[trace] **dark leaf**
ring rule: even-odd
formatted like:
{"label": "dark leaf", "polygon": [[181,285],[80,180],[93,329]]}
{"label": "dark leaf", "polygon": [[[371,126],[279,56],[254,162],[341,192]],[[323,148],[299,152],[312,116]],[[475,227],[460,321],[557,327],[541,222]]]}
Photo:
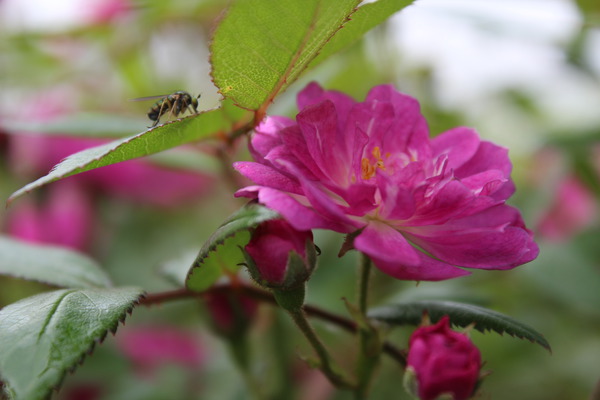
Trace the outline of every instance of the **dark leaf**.
{"label": "dark leaf", "polygon": [[445,315],[449,316],[452,324],[463,327],[474,324],[474,328],[482,332],[489,331],[494,331],[500,334],[504,333],[537,343],[549,351],[551,351],[550,345],[542,335],[530,327],[503,314],[485,308],[467,304],[447,301],[416,301],[384,306],[372,310],[368,313],[368,317],[394,325],[420,325],[423,314],[426,310],[432,322],[436,322]]}

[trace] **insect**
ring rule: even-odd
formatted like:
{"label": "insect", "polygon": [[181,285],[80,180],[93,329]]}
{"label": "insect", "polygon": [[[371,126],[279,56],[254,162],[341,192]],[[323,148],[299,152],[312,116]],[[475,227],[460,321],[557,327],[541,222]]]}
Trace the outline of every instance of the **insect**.
{"label": "insect", "polygon": [[196,97],[191,96],[188,92],[182,91],[177,91],[172,94],[137,98],[133,100],[140,101],[154,99],[159,99],[150,109],[148,112],[148,118],[154,122],[151,126],[151,128],[156,126],[159,122],[162,116],[168,113],[170,117],[176,117],[188,110],[193,113],[197,114],[198,100],[201,96],[200,94]]}

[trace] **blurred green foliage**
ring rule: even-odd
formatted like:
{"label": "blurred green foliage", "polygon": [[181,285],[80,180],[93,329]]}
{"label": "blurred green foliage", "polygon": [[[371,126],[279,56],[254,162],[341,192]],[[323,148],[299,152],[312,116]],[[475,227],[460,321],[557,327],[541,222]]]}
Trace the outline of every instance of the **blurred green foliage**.
{"label": "blurred green foliage", "polygon": [[[19,172],[9,142],[28,120],[27,107],[44,93],[60,93],[61,104],[49,104],[71,119],[64,132],[69,135],[126,136],[146,129],[144,114],[150,105],[127,101],[132,98],[170,93],[179,89],[202,94],[201,109],[216,107],[219,97],[210,78],[208,42],[227,1],[132,1],[130,10],[110,20],[50,31],[14,29],[5,24],[0,28],[0,193],[5,200],[12,192],[40,176]],[[445,282],[401,283],[375,271],[372,305],[401,301],[428,299],[463,301],[491,308],[526,323],[545,335],[554,350],[552,355],[526,341],[473,331],[472,338],[480,348],[488,370],[493,372],[483,383],[481,398],[524,400],[588,399],[599,379],[600,339],[600,230],[597,214],[586,227],[558,243],[540,236],[541,256],[533,262],[509,272],[475,271],[472,276]],[[544,97],[511,86],[486,95],[482,104],[451,106],[441,103],[435,66],[409,64],[397,46],[392,24],[383,24],[358,43],[307,73],[272,104],[271,113],[293,115],[295,93],[310,80],[318,80],[324,87],[341,90],[361,100],[373,85],[389,82],[418,98],[434,135],[456,125],[489,126],[484,114],[473,113],[486,105],[494,110],[496,120],[523,127],[511,149],[517,193],[512,202],[522,210],[526,221],[534,229],[554,199],[560,179],[575,175],[594,193],[597,206],[600,198],[599,157],[600,125],[595,121],[581,121],[580,126],[553,128],[554,116],[543,110]],[[161,272],[162,265],[198,249],[227,216],[244,203],[232,197],[232,180],[219,178],[209,195],[175,209],[136,203],[105,194],[94,204],[95,228],[89,255],[100,261],[116,285],[137,285],[151,292],[176,288]],[[211,332],[208,315],[201,301],[187,300],[148,309],[139,307],[127,325],[160,324],[178,325],[198,334],[204,344],[208,360],[199,371],[189,371],[177,365],[165,365],[150,378],[139,374],[110,338],[66,382],[57,399],[79,384],[102,385],[102,399],[191,399],[196,398],[249,399],[243,379],[227,356],[229,349]],[[337,393],[298,357],[311,354],[303,338],[297,335],[286,316],[264,304],[249,338],[258,374],[273,377],[269,389],[281,399],[350,399],[349,393]],[[309,285],[308,302],[342,314],[346,313],[342,297],[351,297],[355,281],[355,253],[340,259],[335,256],[343,238],[329,232],[316,232],[316,243],[322,250],[318,268]],[[600,11],[596,1],[576,1],[582,14],[580,29],[569,41],[559,44],[565,74],[582,74],[592,85],[600,82],[599,72],[586,62],[585,52],[597,25]],[[373,399],[404,398],[398,366],[386,358],[374,385]],[[316,326],[342,366],[355,356],[346,350],[354,345],[353,336],[319,321]],[[0,306],[50,288],[11,278],[0,278]],[[218,162],[215,147],[201,153],[210,163],[181,163],[177,166],[213,173]],[[412,328],[390,330],[388,339],[403,348]],[[559,154],[562,161],[551,161],[549,166],[539,161],[539,152],[551,148]],[[249,159],[245,146],[239,146],[230,159]],[[10,209],[0,212],[0,222],[6,230]],[[584,95],[574,107],[590,107]],[[292,393],[293,382],[302,382],[300,393]],[[80,119],[89,112],[102,118]],[[43,199],[45,190],[28,196]],[[104,124],[122,120],[119,126]],[[478,130],[485,139],[489,132]]]}

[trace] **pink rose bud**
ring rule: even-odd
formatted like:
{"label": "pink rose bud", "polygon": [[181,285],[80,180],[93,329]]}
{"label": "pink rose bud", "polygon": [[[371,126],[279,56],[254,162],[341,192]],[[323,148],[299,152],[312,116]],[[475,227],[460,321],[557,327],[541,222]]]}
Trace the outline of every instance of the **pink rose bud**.
{"label": "pink rose bud", "polygon": [[234,291],[227,292],[223,291],[209,291],[204,294],[205,303],[212,320],[214,328],[218,334],[228,337],[232,337],[245,334],[257,314],[258,302],[250,297],[239,294]]}
{"label": "pink rose bud", "polygon": [[65,180],[54,184],[46,189],[46,200],[41,204],[23,202],[16,206],[9,215],[7,231],[10,235],[31,242],[54,244],[84,251],[88,248],[90,236],[92,232],[94,213],[91,201],[83,186],[74,180]]}
{"label": "pink rose bud", "polygon": [[551,205],[540,220],[538,227],[540,234],[547,239],[554,241],[563,241],[568,239],[592,225],[598,213],[598,207],[593,192],[589,189],[576,177],[569,177],[560,183],[554,199]]}
{"label": "pink rose bud", "polygon": [[156,325],[152,326],[126,327],[117,337],[117,345],[124,355],[132,361],[139,373],[146,375],[150,377],[161,365],[174,364],[191,369],[199,368],[206,358],[205,350],[192,332],[185,331],[173,326],[163,325]]}
{"label": "pink rose bud", "polygon": [[303,285],[309,278],[316,263],[316,255],[311,231],[299,231],[295,229],[284,219],[266,221],[258,226],[252,234],[251,240],[245,247],[246,261],[251,274],[258,283],[264,286],[286,290]]}
{"label": "pink rose bud", "polygon": [[[455,331],[451,330],[449,316],[444,316],[437,324],[418,328],[412,335],[409,341],[408,365],[405,380],[406,387],[422,400],[434,400],[443,394],[448,395],[455,400],[467,400],[472,396],[478,381],[481,364],[480,352],[466,335]],[[412,385],[417,387],[411,390]]]}

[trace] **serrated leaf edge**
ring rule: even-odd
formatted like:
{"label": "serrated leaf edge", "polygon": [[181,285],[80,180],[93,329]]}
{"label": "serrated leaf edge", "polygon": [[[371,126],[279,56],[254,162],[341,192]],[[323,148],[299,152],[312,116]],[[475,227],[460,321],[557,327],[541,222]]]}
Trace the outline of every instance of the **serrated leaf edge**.
{"label": "serrated leaf edge", "polygon": [[[47,389],[47,394],[44,398],[44,400],[50,400],[52,396],[53,392],[59,392],[65,380],[67,373],[74,374],[77,368],[82,365],[86,358],[86,357],[91,356],[96,346],[102,344],[110,331],[114,336],[120,323],[124,325],[127,315],[131,315],[134,308],[139,305],[142,299],[147,295],[143,292],[132,302],[131,306],[124,310],[113,325],[108,328],[98,337],[92,339],[89,347],[81,353],[73,365],[64,369],[57,384],[52,386]],[[4,390],[7,394],[10,389],[10,385],[4,380],[2,378],[0,372],[0,389]],[[75,288],[74,290],[65,292],[65,296],[77,290]]]}
{"label": "serrated leaf edge", "polygon": [[[185,283],[187,288],[187,283],[197,269],[200,268],[206,258],[212,253],[216,251],[219,246],[223,246],[227,240],[232,238],[243,231],[250,231],[260,224],[269,219],[262,220],[251,225],[251,226],[238,229],[226,235],[222,238],[217,240],[212,240],[213,237],[218,234],[220,230],[232,222],[237,221],[236,216],[241,213],[244,208],[257,207],[261,207],[272,212],[273,214],[273,219],[278,218],[279,214],[272,210],[260,204],[251,202],[247,204],[226,219],[213,233],[205,242],[189,270],[186,276]],[[207,243],[211,244],[208,249],[204,249]],[[200,257],[203,253],[204,255]]]}
{"label": "serrated leaf edge", "polygon": [[[415,302],[397,303],[393,305],[383,306],[377,309],[371,310],[368,316],[375,319],[381,320],[385,322],[386,318],[381,318],[371,315],[372,312],[396,306],[422,306],[423,311],[427,311],[427,305],[456,306],[467,307],[479,311],[486,312],[512,324],[519,324],[541,338],[541,340],[528,337],[517,332],[510,332],[511,328],[502,330],[498,330],[487,327],[481,327],[477,321],[472,321],[468,323],[461,324],[452,318],[452,314],[448,313],[452,325],[466,327],[474,323],[473,328],[483,333],[492,331],[502,336],[506,333],[509,336],[527,340],[532,343],[536,343],[552,353],[551,347],[543,335],[532,328],[516,320],[497,311],[484,308],[470,304],[448,301],[413,301]],[[430,314],[431,322],[437,322],[440,318],[433,318]],[[416,324],[406,321],[407,324]],[[505,318],[509,318],[508,322]]]}

